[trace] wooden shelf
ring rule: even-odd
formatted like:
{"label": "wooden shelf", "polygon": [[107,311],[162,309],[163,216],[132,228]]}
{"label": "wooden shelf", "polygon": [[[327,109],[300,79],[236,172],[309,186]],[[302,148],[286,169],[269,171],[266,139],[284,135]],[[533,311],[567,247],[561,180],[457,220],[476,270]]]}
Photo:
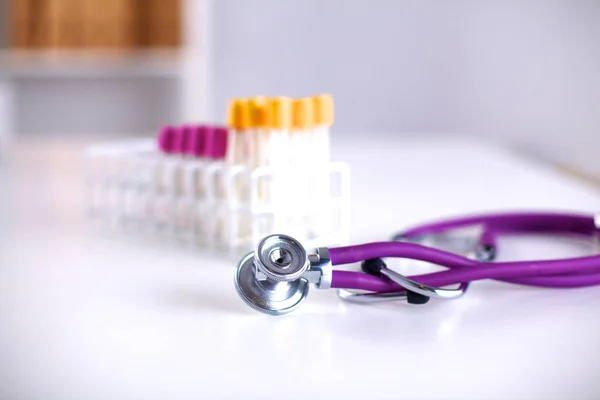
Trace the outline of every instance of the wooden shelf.
{"label": "wooden shelf", "polygon": [[93,50],[8,50],[0,51],[0,76],[11,78],[79,78],[116,77],[175,77],[179,75],[184,57],[181,50],[159,50],[133,50],[129,51]]}

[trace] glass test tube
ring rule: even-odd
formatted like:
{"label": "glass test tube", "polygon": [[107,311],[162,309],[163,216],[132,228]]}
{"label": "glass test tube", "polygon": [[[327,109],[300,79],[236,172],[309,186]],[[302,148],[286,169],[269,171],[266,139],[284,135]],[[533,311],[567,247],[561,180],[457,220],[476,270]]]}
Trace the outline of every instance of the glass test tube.
{"label": "glass test tube", "polygon": [[[227,154],[226,158],[228,166],[238,165],[242,165],[251,169],[253,168],[253,136],[251,130],[251,126],[249,100],[239,98],[231,101],[229,106],[228,115],[229,130]],[[236,196],[238,202],[250,202],[250,190],[248,182],[241,180],[235,182]]]}
{"label": "glass test tube", "polygon": [[184,189],[184,169],[185,163],[184,150],[190,130],[189,125],[173,127],[171,126],[165,127],[159,136],[159,147],[162,152],[158,157],[156,161],[156,173],[152,183],[154,187],[151,195],[150,204],[150,217],[154,220],[156,228],[160,230],[166,228],[177,231],[177,216],[178,206],[177,199],[181,196]]}
{"label": "glass test tube", "polygon": [[[249,103],[251,133],[253,137],[252,143],[253,147],[252,166],[253,169],[269,166],[269,160],[268,156],[270,135],[269,128],[270,124],[269,99],[263,96],[252,98]],[[269,201],[269,184],[264,180],[258,181],[258,197],[262,200]]]}
{"label": "glass test tube", "polygon": [[287,223],[289,206],[287,200],[289,196],[289,178],[286,176],[290,169],[290,131],[292,124],[292,100],[287,97],[277,97],[269,100],[268,104],[269,122],[269,141],[267,145],[267,155],[269,166],[272,172],[270,204],[273,212],[273,230],[283,232],[287,231]]}
{"label": "glass test tube", "polygon": [[311,134],[311,151],[312,155],[311,160],[315,160],[311,165],[310,192],[313,203],[317,202],[317,208],[318,212],[313,215],[312,229],[317,237],[326,234],[327,226],[327,210],[322,204],[318,204],[318,198],[329,199],[332,195],[331,191],[330,168],[331,160],[330,147],[330,128],[334,122],[334,104],[333,97],[327,94],[323,94],[312,97],[314,112],[314,124]]}
{"label": "glass test tube", "polygon": [[250,119],[249,100],[239,98],[231,101],[229,107],[228,116],[229,133],[227,155],[227,163],[230,165],[245,165],[250,166],[252,150],[252,137],[247,133],[250,129]]}
{"label": "glass test tube", "polygon": [[310,137],[310,133],[313,123],[313,101],[309,98],[302,98],[300,99],[294,99],[292,103],[292,128],[290,136],[290,168],[293,186],[288,189],[290,194],[289,203],[293,210],[292,214],[293,228],[294,233],[302,237],[306,237],[306,226],[310,206],[309,185],[309,177],[314,156],[310,152],[311,148],[309,144]]}
{"label": "glass test tube", "polygon": [[176,233],[183,236],[181,237],[190,243],[198,237],[200,213],[198,208],[198,204],[202,199],[201,180],[203,168],[207,165],[207,160],[202,156],[202,152],[205,146],[205,130],[203,126],[195,125],[189,125],[184,128],[185,132],[180,150],[182,159],[180,165],[177,169],[177,190],[176,195],[174,220]]}
{"label": "glass test tube", "polygon": [[[213,203],[209,206],[217,208],[212,208],[205,210],[207,213],[204,219],[207,222],[212,221],[212,228],[206,232],[214,236],[210,239],[219,247],[228,242],[229,231],[228,224],[230,218],[228,205],[223,203],[227,200],[225,197],[225,185],[226,176],[217,176],[215,182],[207,182],[214,185],[211,189]],[[231,137],[231,133],[226,128],[210,126],[205,128],[205,141],[204,150],[202,154],[211,163],[221,162],[225,160],[229,149],[231,148],[228,142]],[[207,228],[208,224],[203,226]]]}

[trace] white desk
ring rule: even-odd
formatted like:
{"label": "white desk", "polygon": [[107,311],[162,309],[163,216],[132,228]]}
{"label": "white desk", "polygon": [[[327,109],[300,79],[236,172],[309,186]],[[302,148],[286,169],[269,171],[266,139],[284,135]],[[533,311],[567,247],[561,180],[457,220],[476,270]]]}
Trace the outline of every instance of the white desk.
{"label": "white desk", "polygon": [[[334,291],[312,291],[301,309],[283,318],[254,313],[239,300],[231,282],[235,262],[214,255],[99,233],[84,223],[80,215],[80,188],[72,151],[60,146],[43,150],[19,152],[12,170],[0,170],[0,190],[5,211],[0,226],[0,399],[106,399],[301,398],[456,398],[599,399],[600,395],[600,288],[569,290],[544,290],[491,282],[476,282],[466,297],[454,302],[433,301],[422,307],[403,304],[353,305],[338,300]],[[494,147],[461,141],[397,142],[374,147],[360,143],[336,143],[336,158],[349,161],[353,170],[352,241],[383,240],[396,231],[425,219],[466,212],[511,209],[550,209],[594,211],[600,208],[600,194],[593,188]],[[533,256],[525,244],[501,252],[500,257]],[[546,256],[564,252],[564,248],[546,246]],[[31,196],[38,189],[43,195]]]}

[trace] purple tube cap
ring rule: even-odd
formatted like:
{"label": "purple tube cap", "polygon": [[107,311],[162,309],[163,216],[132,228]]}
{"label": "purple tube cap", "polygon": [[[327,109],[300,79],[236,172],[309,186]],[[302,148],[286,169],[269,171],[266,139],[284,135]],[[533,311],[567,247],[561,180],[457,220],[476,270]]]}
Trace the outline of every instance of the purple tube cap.
{"label": "purple tube cap", "polygon": [[172,126],[164,126],[161,130],[158,136],[158,146],[160,150],[166,153],[173,153],[173,149],[175,133],[176,129]]}
{"label": "purple tube cap", "polygon": [[202,155],[205,157],[209,157],[215,159],[222,159],[225,157],[227,149],[228,134],[228,130],[223,127],[206,126],[208,127],[203,127],[205,130],[205,144],[204,151]]}
{"label": "purple tube cap", "polygon": [[193,128],[187,125],[176,127],[173,138],[172,152],[178,154],[184,154],[186,151],[186,145],[189,140],[190,132]]}
{"label": "purple tube cap", "polygon": [[205,131],[204,127],[200,126],[190,126],[185,138],[184,153],[188,155],[199,157],[204,153],[206,138]]}

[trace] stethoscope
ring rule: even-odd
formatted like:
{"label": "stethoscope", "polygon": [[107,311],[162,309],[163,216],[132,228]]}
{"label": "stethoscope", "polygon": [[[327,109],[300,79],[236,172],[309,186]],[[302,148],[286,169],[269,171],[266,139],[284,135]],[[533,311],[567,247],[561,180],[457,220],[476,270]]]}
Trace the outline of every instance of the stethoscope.
{"label": "stethoscope", "polygon": [[[393,241],[372,243],[334,248],[321,247],[309,252],[294,238],[281,234],[270,235],[261,240],[255,250],[241,259],[235,273],[235,286],[240,297],[254,310],[273,315],[281,315],[296,310],[307,296],[310,282],[320,289],[336,288],[341,299],[352,302],[367,303],[402,300],[412,304],[425,304],[430,299],[457,299],[465,294],[471,281],[485,279],[492,279],[517,284],[554,288],[567,288],[600,285],[600,255],[563,259],[505,262],[493,262],[497,249],[497,238],[504,234],[555,234],[590,238],[596,240],[600,231],[600,216],[547,212],[529,213],[501,213],[451,219],[416,227],[395,236]],[[448,270],[407,277],[387,267],[384,260],[387,256],[423,261],[448,268]],[[476,234],[468,240],[453,238],[452,233],[466,228],[475,228]],[[334,266],[362,262],[362,272],[334,270]],[[442,250],[445,246],[453,251]],[[446,288],[456,284],[457,288]]]}

